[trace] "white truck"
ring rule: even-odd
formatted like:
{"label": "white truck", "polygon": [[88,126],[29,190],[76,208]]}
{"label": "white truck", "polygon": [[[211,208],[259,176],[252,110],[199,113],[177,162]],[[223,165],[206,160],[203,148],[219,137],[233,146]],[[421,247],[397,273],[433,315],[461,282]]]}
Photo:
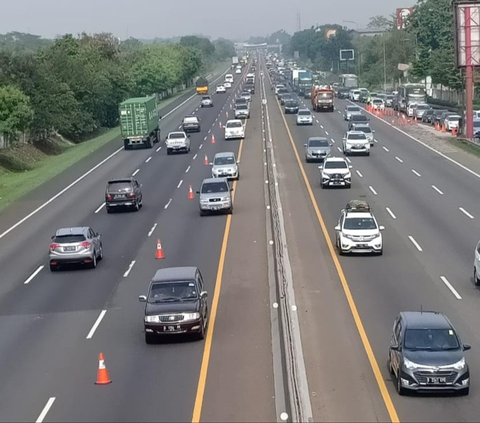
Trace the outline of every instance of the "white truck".
{"label": "white truck", "polygon": [[238,56],[233,56],[232,59],[232,65],[237,65],[239,63],[239,59]]}

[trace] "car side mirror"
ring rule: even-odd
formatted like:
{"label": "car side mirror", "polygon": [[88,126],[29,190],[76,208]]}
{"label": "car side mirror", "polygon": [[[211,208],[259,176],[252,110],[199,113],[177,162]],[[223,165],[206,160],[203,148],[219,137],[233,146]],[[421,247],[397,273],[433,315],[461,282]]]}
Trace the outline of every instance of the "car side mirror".
{"label": "car side mirror", "polygon": [[385,230],[385,227],[384,226],[380,226],[379,229],[381,231]]}
{"label": "car side mirror", "polygon": [[160,121],[162,118],[162,116],[159,115],[158,118]]}
{"label": "car side mirror", "polygon": [[168,140],[168,136],[167,137],[166,135],[165,140]]}
{"label": "car side mirror", "polygon": [[51,238],[52,241],[55,237],[55,235],[52,235]]}
{"label": "car side mirror", "polygon": [[468,344],[464,344],[463,347],[463,351],[467,351],[471,349],[471,345]]}
{"label": "car side mirror", "polygon": [[390,350],[395,351],[399,351],[400,349],[399,345],[397,344],[393,344],[390,346]]}
{"label": "car side mirror", "polygon": [[372,130],[372,133],[375,133],[375,130]]}
{"label": "car side mirror", "polygon": [[147,301],[147,297],[145,295],[141,295],[138,297],[140,303],[141,302],[145,302]]}
{"label": "car side mirror", "polygon": [[196,191],[196,194],[200,194],[200,191]]}
{"label": "car side mirror", "polygon": [[336,225],[338,226],[335,226],[335,231],[340,231],[341,229],[340,225]]}
{"label": "car side mirror", "polygon": [[232,188],[230,188],[231,193],[233,191],[235,190]]}
{"label": "car side mirror", "polygon": [[240,164],[240,161],[239,160],[235,163]]}
{"label": "car side mirror", "polygon": [[352,169],[354,167],[351,165],[349,165],[349,169]]}
{"label": "car side mirror", "polygon": [[329,147],[332,147],[334,145],[331,143],[330,142]]}
{"label": "car side mirror", "polygon": [[318,169],[323,169],[323,167],[324,166],[320,165],[319,164]]}
{"label": "car side mirror", "polygon": [[207,291],[202,291],[200,294],[200,298],[207,298],[208,296],[208,295]]}
{"label": "car side mirror", "polygon": [[305,144],[304,143],[304,147],[307,147],[309,145]]}

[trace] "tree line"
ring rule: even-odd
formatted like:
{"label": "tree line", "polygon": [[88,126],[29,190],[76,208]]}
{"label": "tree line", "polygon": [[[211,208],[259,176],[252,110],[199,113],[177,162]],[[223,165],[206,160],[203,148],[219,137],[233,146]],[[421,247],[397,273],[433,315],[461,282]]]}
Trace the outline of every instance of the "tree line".
{"label": "tree line", "polygon": [[[90,35],[84,33],[77,37],[66,35],[49,42],[27,34],[0,36],[0,133],[12,140],[21,132],[28,132],[39,138],[45,138],[54,131],[77,142],[102,127],[115,127],[118,122],[118,104],[127,98],[166,92],[178,86],[191,84],[194,77],[208,71],[208,64],[216,60],[222,60],[235,54],[233,42],[221,39],[212,42],[206,38],[193,36],[183,37],[176,43],[153,43],[147,45],[133,38],[123,41],[107,33]],[[29,42],[22,48],[22,40]]]}

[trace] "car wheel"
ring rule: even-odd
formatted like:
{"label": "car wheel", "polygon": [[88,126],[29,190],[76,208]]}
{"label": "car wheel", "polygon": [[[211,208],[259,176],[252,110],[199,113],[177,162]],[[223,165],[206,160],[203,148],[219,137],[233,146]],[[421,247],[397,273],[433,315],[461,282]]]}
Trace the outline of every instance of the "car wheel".
{"label": "car wheel", "polygon": [[199,340],[203,340],[205,338],[206,328],[206,323],[204,319],[202,322],[200,333],[196,334],[196,339]]}
{"label": "car wheel", "polygon": [[107,214],[111,214],[113,211],[110,207],[106,207],[106,210]]}
{"label": "car wheel", "polygon": [[50,264],[50,271],[53,272],[57,271],[58,269],[58,265],[54,265]]}
{"label": "car wheel", "polygon": [[391,375],[394,375],[394,371],[392,365],[390,357],[388,357],[387,360],[387,366],[388,370]]}
{"label": "car wheel", "polygon": [[203,210],[200,210],[200,216],[206,216],[207,212]]}
{"label": "car wheel", "polygon": [[94,251],[92,259],[92,262],[90,267],[93,269],[95,269],[97,266],[97,255],[96,251]]}
{"label": "car wheel", "polygon": [[171,155],[172,151],[172,150],[167,148],[167,155]]}
{"label": "car wheel", "polygon": [[474,281],[475,285],[480,286],[480,279],[478,277],[475,266],[474,268]]}
{"label": "car wheel", "polygon": [[137,200],[134,207],[134,211],[138,212],[140,209],[139,201]]}
{"label": "car wheel", "polygon": [[351,189],[351,184],[347,185],[346,186],[347,189]]}
{"label": "car wheel", "polygon": [[383,254],[383,247],[377,254],[378,256],[382,256]]}
{"label": "car wheel", "polygon": [[103,248],[103,243],[102,245],[101,243],[100,248],[98,259],[99,261],[103,260],[104,253]]}
{"label": "car wheel", "polygon": [[231,215],[233,212],[233,206],[232,206],[227,210],[227,214]]}
{"label": "car wheel", "polygon": [[401,377],[399,373],[396,378],[397,380],[396,387],[397,391],[400,396],[404,396],[406,393],[406,391],[401,384]]}
{"label": "car wheel", "polygon": [[367,155],[365,156],[370,156],[370,152],[369,152],[365,154]]}
{"label": "car wheel", "polygon": [[149,333],[145,333],[145,340],[146,344],[150,345],[154,343],[155,341],[155,336]]}
{"label": "car wheel", "polygon": [[460,395],[462,396],[466,396],[470,394],[469,393],[470,388],[468,387],[460,391]]}

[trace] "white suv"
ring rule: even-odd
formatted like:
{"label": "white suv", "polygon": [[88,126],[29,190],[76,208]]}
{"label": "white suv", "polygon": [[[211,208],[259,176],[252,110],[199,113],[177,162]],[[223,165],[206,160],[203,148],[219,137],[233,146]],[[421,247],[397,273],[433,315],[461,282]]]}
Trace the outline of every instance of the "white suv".
{"label": "white suv", "polygon": [[344,155],[355,154],[355,153],[364,154],[368,156],[370,155],[370,143],[366,136],[364,132],[360,131],[348,131],[343,139],[343,151]]}
{"label": "white suv", "polygon": [[166,143],[167,153],[169,156],[173,152],[186,152],[186,153],[190,152],[190,140],[188,135],[184,132],[179,131],[177,132],[170,132],[167,137],[165,143]]}
{"label": "white suv", "polygon": [[350,169],[353,167],[347,163],[347,162],[344,158],[330,157],[325,159],[323,164],[319,166],[320,172],[320,183],[322,188],[333,186],[342,186],[347,188],[351,188],[351,179],[352,177]]}
{"label": "white suv", "polygon": [[476,247],[474,255],[474,271],[473,275],[474,279],[474,283],[478,286],[480,286],[480,242],[479,242]]}
{"label": "white suv", "polygon": [[365,201],[357,200],[353,200],[348,203],[345,209],[341,211],[340,218],[335,228],[336,238],[336,246],[340,255],[348,253],[374,253],[379,255],[383,255],[383,243],[381,231],[385,230],[383,226],[379,226],[369,206]]}
{"label": "white suv", "polygon": [[228,120],[225,125],[225,140],[232,139],[244,139],[245,137],[245,130],[242,121],[238,119],[234,119],[236,120]]}

